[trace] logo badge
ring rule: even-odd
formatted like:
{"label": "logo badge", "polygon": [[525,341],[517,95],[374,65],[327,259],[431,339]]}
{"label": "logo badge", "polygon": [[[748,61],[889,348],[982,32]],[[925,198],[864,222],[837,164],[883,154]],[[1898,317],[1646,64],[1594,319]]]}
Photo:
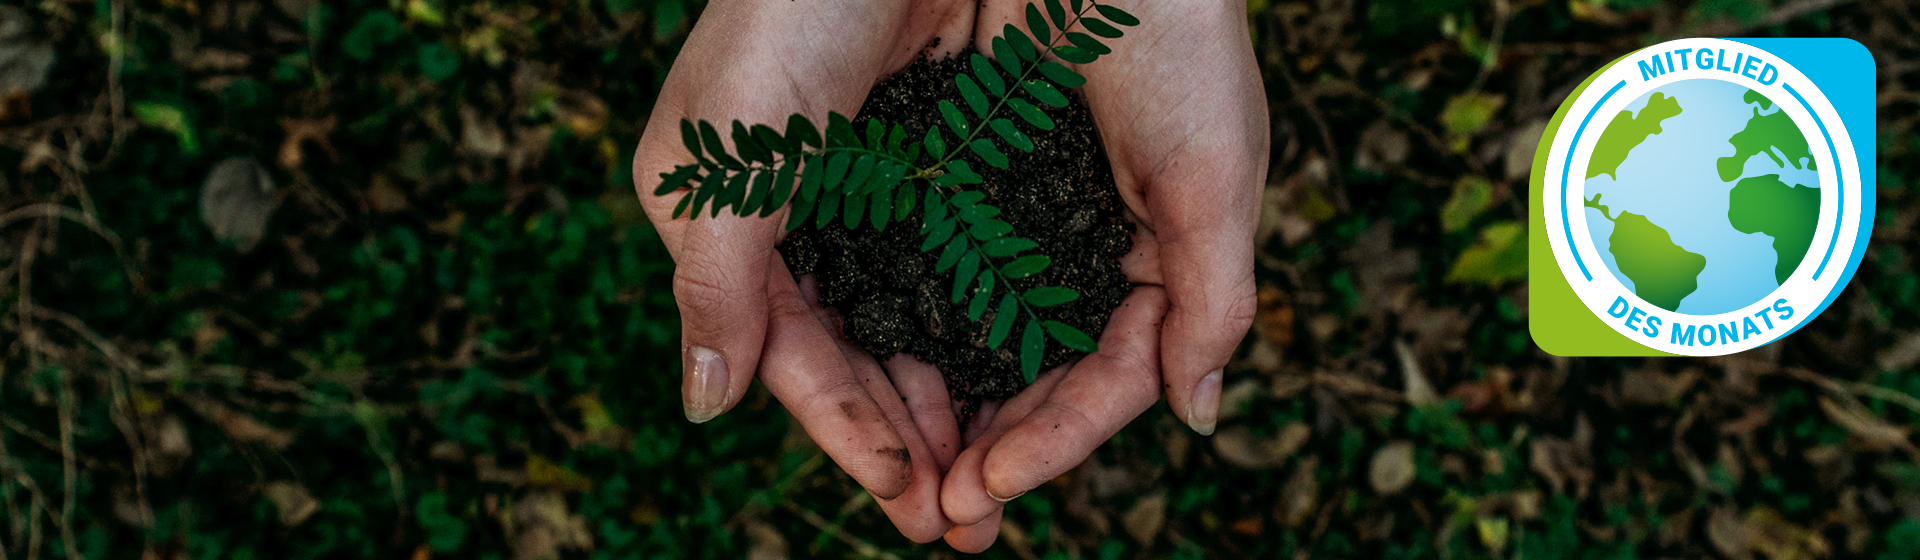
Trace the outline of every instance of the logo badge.
{"label": "logo badge", "polygon": [[1869,52],[1847,39],[1694,39],[1674,40],[1634,52],[1601,69],[1571,94],[1544,132],[1533,163],[1530,222],[1529,322],[1535,343],[1552,354],[1567,356],[1722,355],[1754,349],[1794,332],[1826,308],[1852,276],[1864,252],[1874,217],[1875,66]]}

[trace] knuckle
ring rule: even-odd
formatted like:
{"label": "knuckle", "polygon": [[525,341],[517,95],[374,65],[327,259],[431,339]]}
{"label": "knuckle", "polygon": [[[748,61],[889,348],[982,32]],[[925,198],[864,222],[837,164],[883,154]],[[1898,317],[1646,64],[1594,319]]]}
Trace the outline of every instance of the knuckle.
{"label": "knuckle", "polygon": [[733,303],[731,288],[724,283],[725,276],[716,272],[712,267],[686,263],[677,270],[673,278],[672,289],[676,302],[683,314],[702,316],[718,314]]}

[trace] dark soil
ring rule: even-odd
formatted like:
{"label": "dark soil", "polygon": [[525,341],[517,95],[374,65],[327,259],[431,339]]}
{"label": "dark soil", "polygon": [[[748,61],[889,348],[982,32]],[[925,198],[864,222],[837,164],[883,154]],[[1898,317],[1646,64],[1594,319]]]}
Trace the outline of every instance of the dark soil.
{"label": "dark soil", "polygon": [[[997,350],[986,344],[994,311],[991,305],[980,322],[968,320],[965,306],[950,303],[951,273],[934,273],[937,252],[919,252],[922,240],[916,219],[879,231],[873,229],[807,228],[792,233],[780,248],[794,274],[814,274],[819,281],[821,302],[844,314],[843,335],[882,360],[902,351],[940,368],[953,398],[968,403],[962,416],[969,416],[980,401],[1009,398],[1025,386],[1019,367],[1017,331]],[[1057,124],[1053,131],[1039,131],[1019,122],[1037,146],[1030,154],[1007,147],[1011,170],[998,170],[967,153],[968,164],[985,178],[984,184],[966,187],[981,190],[1015,229],[1014,234],[1037,241],[1035,252],[1050,256],[1053,264],[1040,275],[1011,282],[1017,291],[1048,285],[1077,289],[1082,298],[1065,305],[1037,310],[1046,318],[1073,324],[1097,340],[1106,321],[1130,288],[1117,260],[1131,249],[1132,225],[1125,220],[1109,163],[1087,109],[1075,95],[1068,107],[1047,111]],[[875,87],[856,119],[904,124],[911,138],[923,138],[927,127],[939,125],[938,101],[945,99],[963,105],[952,79],[966,65],[959,59],[931,61],[922,59]],[[1081,354],[1050,340],[1042,371],[1065,363]]]}

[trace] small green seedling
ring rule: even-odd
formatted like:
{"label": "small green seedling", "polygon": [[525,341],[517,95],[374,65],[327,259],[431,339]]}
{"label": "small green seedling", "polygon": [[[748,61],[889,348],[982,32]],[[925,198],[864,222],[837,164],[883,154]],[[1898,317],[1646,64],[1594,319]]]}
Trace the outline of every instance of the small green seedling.
{"label": "small green seedling", "polygon": [[[1031,2],[1025,8],[1026,31],[1009,23],[991,42],[992,59],[977,53],[969,55],[970,70],[954,78],[966,109],[946,100],[937,105],[946,128],[930,127],[919,141],[910,141],[904,127],[868,120],[862,133],[843,114],[831,113],[824,131],[799,113],[789,117],[784,134],[764,124],[731,123],[730,135],[735,150],[730,153],[712,122],[681,120],[682,141],[698,162],[662,174],[656,197],[686,190],[672,216],[696,219],[704,211],[715,217],[725,208],[737,215],[767,217],[788,206],[786,229],[869,226],[878,229],[919,216],[922,252],[939,251],[936,273],[953,272],[952,303],[967,305],[970,319],[979,321],[989,305],[997,305],[987,343],[998,350],[1021,322],[1020,360],[1024,377],[1030,384],[1040,369],[1048,338],[1082,353],[1098,350],[1096,341],[1070,324],[1040,318],[1033,310],[1074,302],[1081,294],[1068,287],[1042,286],[1015,294],[1008,281],[1038,275],[1052,263],[1033,240],[1017,236],[980,191],[966,189],[983,178],[957,157],[967,150],[995,168],[1008,169],[1004,146],[1030,153],[1034,140],[1008,114],[1040,132],[1053,130],[1055,123],[1038,105],[1059,108],[1069,103],[1062,89],[1083,86],[1086,77],[1044,55],[1077,64],[1088,64],[1111,51],[1099,38],[1118,38],[1139,20],[1120,8],[1081,0],[1044,0],[1045,9]],[[1006,288],[994,304],[997,286]]]}

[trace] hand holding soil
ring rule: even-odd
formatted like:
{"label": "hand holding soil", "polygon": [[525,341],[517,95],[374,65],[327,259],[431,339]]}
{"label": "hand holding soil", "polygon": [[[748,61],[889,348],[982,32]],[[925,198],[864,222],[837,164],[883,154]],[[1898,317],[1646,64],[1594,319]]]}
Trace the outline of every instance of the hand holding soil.
{"label": "hand holding soil", "polygon": [[[796,255],[775,252],[783,217],[670,220],[677,197],[641,196],[676,260],[675,294],[682,307],[687,367],[683,390],[689,419],[705,422],[738,401],[755,373],[829,455],[874,495],[906,536],[924,542],[943,536],[958,550],[982,550],[996,538],[1002,498],[1015,496],[1081,463],[1098,445],[1153,403],[1164,388],[1176,413],[1203,434],[1211,433],[1218,406],[1222,367],[1246,331],[1253,307],[1251,241],[1267,150],[1266,108],[1239,5],[1212,3],[1132,6],[1145,24],[1116,40],[1111,57],[1074,68],[1085,74],[1084,106],[1054,113],[1067,132],[1090,115],[1111,164],[1111,179],[1127,216],[1134,223],[1132,248],[1118,264],[1132,288],[1104,324],[1076,325],[1099,337],[1099,351],[1043,374],[1009,401],[983,404],[962,435],[956,412],[984,395],[951,384],[956,370],[941,371],[903,352],[875,361],[875,341],[842,338],[846,315],[817,304],[837,297],[808,278],[796,283],[788,271]],[[789,3],[753,4],[717,2],[708,8],[669,77],[636,156],[636,177],[655,177],[690,158],[671,133],[682,117],[774,123],[795,112],[817,119],[828,110],[851,113],[886,74],[908,65],[926,44],[937,61],[972,40],[983,46],[1009,21],[1019,21],[1027,2],[987,2],[977,22],[970,2],[918,3],[909,9],[878,2],[848,8]],[[1084,305],[1120,299],[1083,282]],[[1069,226],[1017,222],[1020,211],[1006,203],[1015,228]],[[1036,133],[1034,154],[1047,155],[1049,139]],[[811,33],[820,29],[847,29],[848,33]],[[903,223],[893,235],[912,235]]]}

